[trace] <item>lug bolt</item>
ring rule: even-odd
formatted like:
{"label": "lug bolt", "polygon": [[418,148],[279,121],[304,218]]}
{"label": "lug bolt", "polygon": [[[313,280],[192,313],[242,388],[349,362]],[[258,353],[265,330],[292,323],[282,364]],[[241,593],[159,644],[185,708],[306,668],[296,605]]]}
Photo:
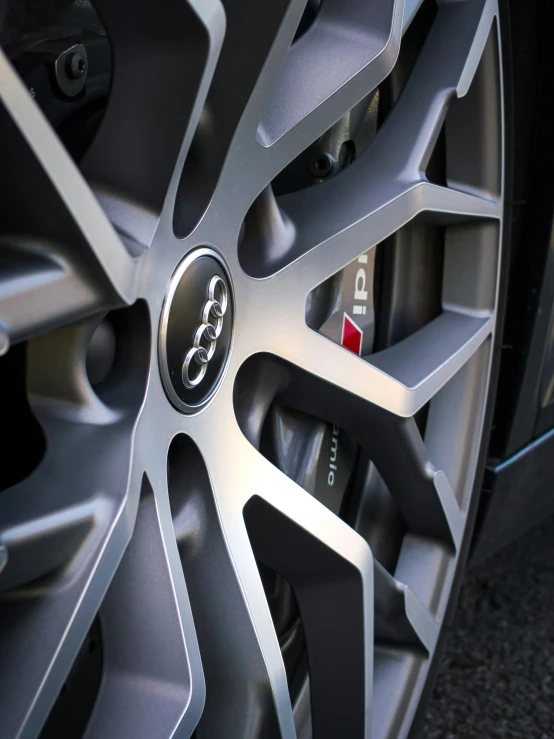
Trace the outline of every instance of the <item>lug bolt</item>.
{"label": "lug bolt", "polygon": [[68,57],[66,67],[67,73],[70,78],[74,80],[80,79],[85,75],[87,64],[86,60],[82,54],[78,52],[75,52]]}
{"label": "lug bolt", "polygon": [[326,153],[319,153],[314,159],[310,161],[309,166],[310,173],[317,178],[326,178],[333,170],[334,162],[330,155]]}
{"label": "lug bolt", "polygon": [[65,99],[71,99],[75,98],[82,93],[85,88],[88,72],[88,64],[86,47],[81,44],[75,44],[61,53],[56,60],[54,64],[55,79],[57,84],[58,90]]}

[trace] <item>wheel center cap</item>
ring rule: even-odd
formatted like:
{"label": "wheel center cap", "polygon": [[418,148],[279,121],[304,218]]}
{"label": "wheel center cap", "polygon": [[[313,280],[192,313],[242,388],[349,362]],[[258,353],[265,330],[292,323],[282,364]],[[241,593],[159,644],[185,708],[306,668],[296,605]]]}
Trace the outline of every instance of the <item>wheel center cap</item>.
{"label": "wheel center cap", "polygon": [[231,346],[234,310],[232,288],[229,276],[218,254],[210,248],[200,248],[188,254],[178,266],[170,281],[162,310],[159,333],[159,361],[162,380],[166,394],[175,407],[183,413],[195,413],[206,405],[216,392],[223,378]]}

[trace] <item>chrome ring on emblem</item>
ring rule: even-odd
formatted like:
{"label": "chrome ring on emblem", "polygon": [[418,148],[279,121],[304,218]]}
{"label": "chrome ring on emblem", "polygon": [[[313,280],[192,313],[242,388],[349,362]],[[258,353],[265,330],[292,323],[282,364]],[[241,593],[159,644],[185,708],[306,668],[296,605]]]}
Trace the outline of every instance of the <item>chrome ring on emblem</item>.
{"label": "chrome ring on emblem", "polygon": [[[214,275],[211,280],[208,287],[208,298],[219,306],[221,313],[214,313],[214,316],[218,317],[222,317],[225,313],[227,309],[228,297],[227,286],[223,279],[219,275]],[[218,302],[215,297],[215,292],[218,285],[220,286],[220,299]]]}
{"label": "chrome ring on emblem", "polygon": [[[203,307],[201,323],[195,331],[192,348],[187,352],[183,363],[181,376],[183,384],[190,389],[198,386],[206,375],[208,364],[215,352],[218,338],[223,328],[223,317],[226,313],[228,302],[227,285],[221,277],[215,275],[211,278],[208,288],[207,300]],[[199,370],[196,375],[191,376],[191,366],[193,359]],[[200,343],[204,338],[208,342],[204,347]],[[215,298],[217,289],[219,293],[219,299]],[[215,323],[210,322],[210,318],[215,318]]]}

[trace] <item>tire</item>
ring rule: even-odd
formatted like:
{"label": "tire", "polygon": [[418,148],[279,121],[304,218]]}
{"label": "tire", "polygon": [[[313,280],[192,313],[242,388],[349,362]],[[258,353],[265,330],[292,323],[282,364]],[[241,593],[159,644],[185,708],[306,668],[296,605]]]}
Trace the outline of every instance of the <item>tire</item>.
{"label": "tire", "polygon": [[0,19],[0,125],[3,259],[0,274],[0,390],[10,430],[0,482],[0,713],[5,737],[260,739],[270,737],[309,739],[393,739],[417,735],[436,669],[443,634],[457,597],[477,510],[497,378],[509,239],[503,202],[510,179],[504,136],[511,81],[503,79],[498,0],[343,1],[163,0],[69,2],[42,9],[9,3]]}

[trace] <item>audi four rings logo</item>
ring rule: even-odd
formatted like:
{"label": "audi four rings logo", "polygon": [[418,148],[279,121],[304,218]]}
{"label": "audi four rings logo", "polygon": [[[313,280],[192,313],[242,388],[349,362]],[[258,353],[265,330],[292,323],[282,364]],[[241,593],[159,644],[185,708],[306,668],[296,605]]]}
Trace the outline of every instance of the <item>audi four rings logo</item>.
{"label": "audi four rings logo", "polygon": [[[217,340],[221,333],[223,326],[223,318],[227,310],[228,298],[227,285],[221,277],[213,275],[208,286],[207,299],[202,310],[202,320],[195,332],[192,348],[187,352],[182,368],[182,381],[186,388],[193,388],[200,384],[207,372],[208,364],[215,352],[217,344]],[[216,300],[216,291],[219,295]]]}

